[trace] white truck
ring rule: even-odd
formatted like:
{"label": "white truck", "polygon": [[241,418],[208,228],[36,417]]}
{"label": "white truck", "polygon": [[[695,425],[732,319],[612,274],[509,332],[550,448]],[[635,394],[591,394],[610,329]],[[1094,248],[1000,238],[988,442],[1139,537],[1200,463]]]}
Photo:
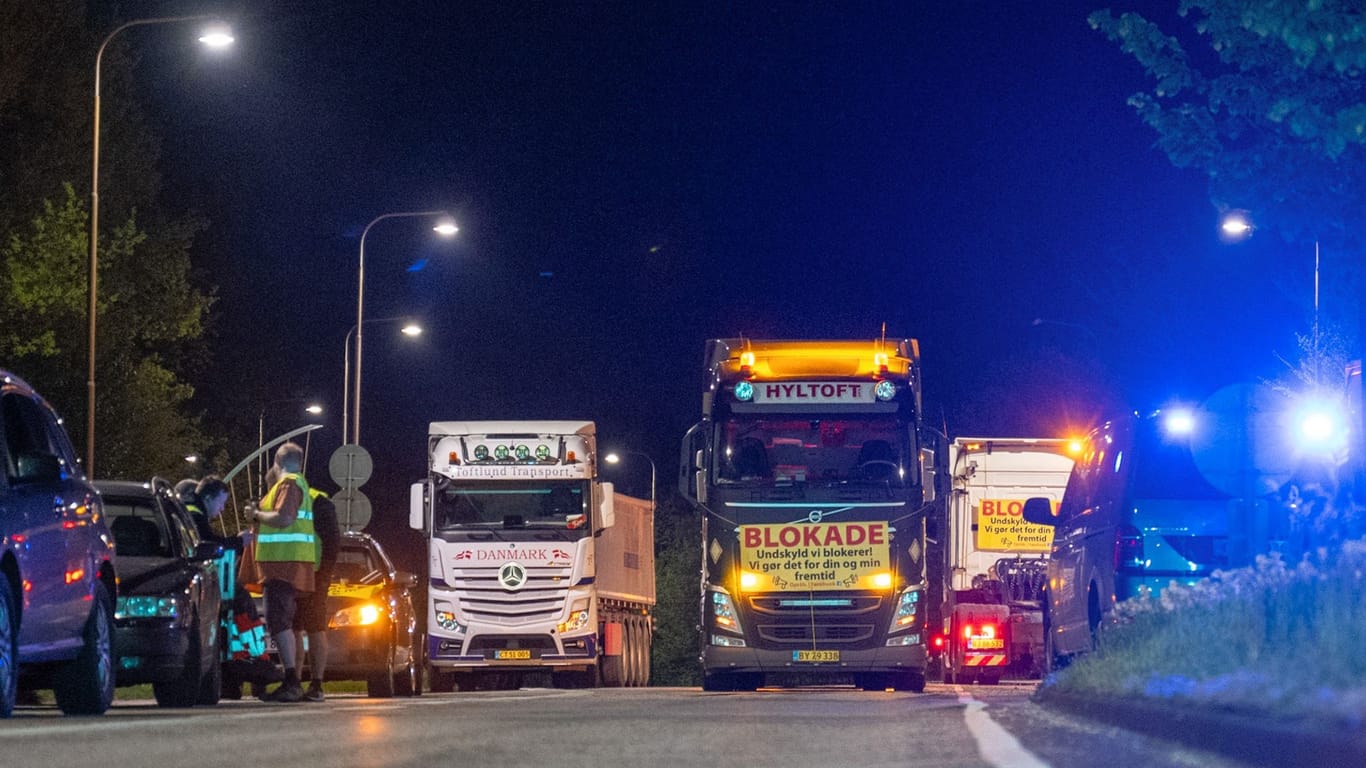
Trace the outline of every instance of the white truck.
{"label": "white truck", "polygon": [[599,482],[595,424],[588,421],[451,421],[430,423],[427,479],[411,486],[410,526],[426,534],[429,564],[425,653],[433,691],[517,688],[527,673],[548,672],[555,687],[640,686],[648,685],[655,590],[653,503],[614,493],[611,483]]}
{"label": "white truck", "polygon": [[1039,438],[957,438],[950,447],[949,461],[952,489],[948,502],[945,542],[943,632],[937,639],[945,682],[976,682],[994,684],[1005,674],[1031,676],[1039,674],[1043,660],[1042,593],[1053,528],[1025,522],[1021,513],[1026,498],[1047,497],[1056,505],[1060,502],[1073,464],[1067,440]]}

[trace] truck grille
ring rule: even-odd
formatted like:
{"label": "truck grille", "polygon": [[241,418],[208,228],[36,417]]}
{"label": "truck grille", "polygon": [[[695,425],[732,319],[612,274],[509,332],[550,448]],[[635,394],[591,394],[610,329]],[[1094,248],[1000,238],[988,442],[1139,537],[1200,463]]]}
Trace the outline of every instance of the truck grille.
{"label": "truck grille", "polygon": [[527,582],[517,591],[508,591],[498,582],[498,567],[458,568],[452,570],[450,580],[453,587],[460,591],[460,608],[473,621],[505,626],[515,626],[555,620],[563,615],[571,572],[570,568],[527,568]]}
{"label": "truck grille", "polygon": [[772,643],[781,644],[803,643],[848,644],[864,642],[872,637],[874,630],[873,625],[815,625],[797,625],[759,625],[758,631],[761,638]]}

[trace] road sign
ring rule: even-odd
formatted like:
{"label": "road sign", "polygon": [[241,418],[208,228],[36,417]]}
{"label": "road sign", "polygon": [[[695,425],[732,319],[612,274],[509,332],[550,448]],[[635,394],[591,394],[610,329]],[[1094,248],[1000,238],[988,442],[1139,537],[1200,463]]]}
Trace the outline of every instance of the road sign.
{"label": "road sign", "polygon": [[361,531],[368,523],[372,516],[372,506],[370,500],[360,490],[353,488],[344,488],[331,497],[336,509],[339,526],[345,531]]}
{"label": "road sign", "polygon": [[338,448],[329,459],[329,472],[332,479],[342,489],[357,488],[370,479],[373,471],[373,462],[369,452],[360,445],[348,444]]}

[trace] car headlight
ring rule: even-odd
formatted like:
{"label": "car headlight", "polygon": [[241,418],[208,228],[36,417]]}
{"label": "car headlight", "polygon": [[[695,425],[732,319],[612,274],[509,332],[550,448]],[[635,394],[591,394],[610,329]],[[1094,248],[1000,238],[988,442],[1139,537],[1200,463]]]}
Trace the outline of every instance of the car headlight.
{"label": "car headlight", "polygon": [[179,602],[175,597],[155,596],[120,596],[116,601],[115,619],[136,618],[177,618],[181,612]]}
{"label": "car headlight", "polygon": [[372,625],[378,622],[383,614],[381,607],[377,604],[367,602],[344,609],[335,613],[329,621],[329,628],[335,628]]}
{"label": "car headlight", "polygon": [[717,628],[739,634],[743,634],[736,610],[729,594],[714,589],[711,593],[711,600],[714,622]]}

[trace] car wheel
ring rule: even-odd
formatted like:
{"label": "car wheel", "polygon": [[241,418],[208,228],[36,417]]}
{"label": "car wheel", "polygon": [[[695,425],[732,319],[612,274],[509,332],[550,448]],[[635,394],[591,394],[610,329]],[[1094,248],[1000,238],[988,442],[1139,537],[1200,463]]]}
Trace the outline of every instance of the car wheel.
{"label": "car wheel", "polygon": [[8,578],[0,573],[0,718],[7,718],[11,716],[17,701],[17,639],[18,635],[13,595]]}
{"label": "car wheel", "polygon": [[156,681],[152,683],[153,694],[158,706],[176,708],[190,707],[194,705],[201,691],[200,687],[204,676],[202,669],[202,654],[198,628],[198,616],[194,615],[190,624],[188,644],[181,672],[175,679],[167,681]]}
{"label": "car wheel", "polygon": [[215,627],[214,631],[217,642],[209,663],[209,667],[202,679],[198,696],[195,703],[198,705],[215,706],[221,698],[223,686],[222,665],[220,660],[221,650],[224,646],[224,638],[221,627]]}
{"label": "car wheel", "polygon": [[64,714],[91,715],[104,713],[112,703],[115,689],[115,668],[113,648],[114,624],[112,602],[104,583],[96,582],[93,591],[92,607],[83,632],[83,647],[75,659],[65,665],[58,673],[54,681],[54,692],[57,704]]}
{"label": "car wheel", "polygon": [[397,695],[410,697],[420,694],[421,686],[420,665],[415,655],[415,644],[409,644],[406,663],[396,674],[394,687]]}
{"label": "car wheel", "polygon": [[384,670],[367,678],[367,695],[373,698],[392,698],[395,694],[394,648],[391,644],[385,652],[385,666]]}

